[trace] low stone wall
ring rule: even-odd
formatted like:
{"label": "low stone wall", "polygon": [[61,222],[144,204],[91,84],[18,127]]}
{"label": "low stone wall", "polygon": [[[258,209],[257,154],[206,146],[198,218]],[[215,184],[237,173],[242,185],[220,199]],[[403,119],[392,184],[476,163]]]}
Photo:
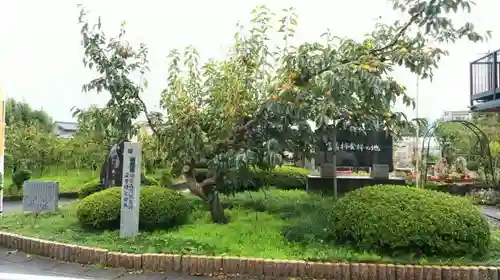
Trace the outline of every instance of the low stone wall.
{"label": "low stone wall", "polygon": [[488,280],[498,280],[500,267],[480,267],[470,266],[458,267],[380,264],[362,263],[335,263],[280,260],[271,260],[252,258],[201,256],[166,254],[132,254],[113,252],[107,250],[60,243],[25,237],[18,235],[4,232],[0,232],[0,246],[67,262],[101,265],[112,267],[118,267],[135,270],[142,270],[168,273],[173,272],[185,274],[212,275],[220,273],[270,277],[274,279],[285,277],[354,280]]}

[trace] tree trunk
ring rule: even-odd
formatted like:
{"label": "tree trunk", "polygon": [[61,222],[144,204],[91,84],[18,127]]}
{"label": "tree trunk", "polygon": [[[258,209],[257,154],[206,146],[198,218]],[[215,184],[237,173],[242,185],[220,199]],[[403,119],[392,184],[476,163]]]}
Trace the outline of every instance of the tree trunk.
{"label": "tree trunk", "polygon": [[213,222],[216,223],[221,224],[225,224],[229,222],[228,218],[225,214],[223,206],[220,201],[219,193],[218,192],[214,190],[208,197],[212,198],[207,201],[209,206],[212,219]]}
{"label": "tree trunk", "polygon": [[196,172],[194,168],[194,163],[189,165],[184,165],[182,172],[182,175],[186,181],[186,185],[189,189],[191,193],[201,198],[208,204],[212,219],[213,223],[224,224],[229,222],[228,218],[225,214],[223,206],[221,203],[219,194],[216,190],[215,186],[216,184],[215,177],[205,179],[203,182],[199,183],[196,180]]}

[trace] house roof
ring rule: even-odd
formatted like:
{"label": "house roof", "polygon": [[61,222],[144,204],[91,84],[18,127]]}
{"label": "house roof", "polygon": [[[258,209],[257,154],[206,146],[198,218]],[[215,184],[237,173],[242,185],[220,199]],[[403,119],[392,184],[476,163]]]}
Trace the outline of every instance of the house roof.
{"label": "house roof", "polygon": [[62,130],[71,131],[76,131],[77,129],[77,125],[79,125],[75,122],[65,122],[58,121],[54,122],[54,124],[55,126]]}

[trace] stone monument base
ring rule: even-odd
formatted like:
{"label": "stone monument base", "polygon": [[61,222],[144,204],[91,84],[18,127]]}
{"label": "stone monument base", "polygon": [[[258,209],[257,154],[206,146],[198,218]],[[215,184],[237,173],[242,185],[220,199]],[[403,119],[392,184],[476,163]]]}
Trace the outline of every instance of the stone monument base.
{"label": "stone monument base", "polygon": [[[396,177],[380,179],[369,177],[371,176],[353,176],[337,175],[337,191],[339,196],[350,191],[368,186],[376,185],[380,184],[401,185],[401,186],[406,185],[405,179]],[[306,191],[315,192],[320,192],[326,195],[334,195],[333,179],[330,177],[322,177],[319,175],[309,175],[307,178],[307,184]]]}

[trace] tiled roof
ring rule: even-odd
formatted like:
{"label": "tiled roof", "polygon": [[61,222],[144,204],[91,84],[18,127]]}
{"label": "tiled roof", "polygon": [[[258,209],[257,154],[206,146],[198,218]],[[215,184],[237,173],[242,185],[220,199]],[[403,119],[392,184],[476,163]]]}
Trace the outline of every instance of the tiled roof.
{"label": "tiled roof", "polygon": [[59,129],[67,131],[76,131],[77,129],[77,123],[75,122],[63,122],[57,121],[53,124]]}

